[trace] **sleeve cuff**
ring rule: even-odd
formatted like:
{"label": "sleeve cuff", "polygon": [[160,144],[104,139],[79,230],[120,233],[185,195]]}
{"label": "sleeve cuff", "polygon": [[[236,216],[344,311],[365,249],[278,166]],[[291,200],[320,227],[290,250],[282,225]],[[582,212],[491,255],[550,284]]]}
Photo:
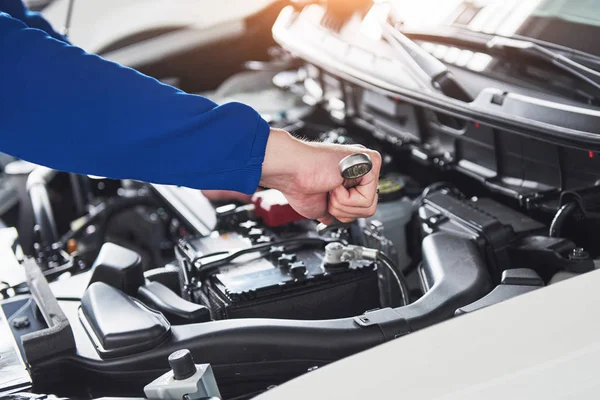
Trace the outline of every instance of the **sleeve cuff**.
{"label": "sleeve cuff", "polygon": [[247,194],[253,194],[258,187],[262,174],[262,164],[265,158],[266,148],[270,132],[270,125],[258,114],[258,119],[255,136],[250,155],[249,164],[246,170],[247,175],[246,184],[241,192]]}

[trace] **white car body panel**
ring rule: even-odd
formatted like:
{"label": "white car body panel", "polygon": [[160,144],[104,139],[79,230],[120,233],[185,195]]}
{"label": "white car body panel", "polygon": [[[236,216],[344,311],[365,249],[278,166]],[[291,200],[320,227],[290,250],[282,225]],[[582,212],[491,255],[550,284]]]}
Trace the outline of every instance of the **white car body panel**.
{"label": "white car body panel", "polygon": [[[97,53],[108,46],[124,38],[140,33],[162,28],[186,28],[181,31],[163,35],[158,38],[144,41],[138,44],[103,55],[107,58],[131,66],[163,58],[169,55],[245,33],[244,19],[259,12],[277,0],[223,0],[217,1],[195,0],[75,0],[69,34],[69,41],[91,53]],[[69,0],[57,0],[44,9],[42,15],[60,32],[65,24]]]}
{"label": "white car body panel", "polygon": [[600,271],[595,271],[512,299],[485,309],[445,322],[358,354],[307,374],[258,396],[256,400],[326,400],[333,399],[358,400],[388,400],[404,398],[414,400],[469,400],[600,399],[600,382],[597,372],[600,368],[600,290]]}

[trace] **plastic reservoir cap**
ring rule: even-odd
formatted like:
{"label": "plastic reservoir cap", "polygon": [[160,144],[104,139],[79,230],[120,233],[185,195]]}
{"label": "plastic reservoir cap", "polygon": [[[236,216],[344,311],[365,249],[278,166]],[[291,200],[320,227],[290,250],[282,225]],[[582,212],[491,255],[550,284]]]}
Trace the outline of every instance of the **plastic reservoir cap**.
{"label": "plastic reservoir cap", "polygon": [[183,380],[188,378],[194,375],[197,371],[191,352],[187,349],[184,349],[173,352],[168,358],[168,361],[173,371],[173,376],[175,380]]}
{"label": "plastic reservoir cap", "polygon": [[282,193],[273,189],[268,189],[254,194],[252,201],[255,207],[254,213],[257,218],[262,219],[267,226],[274,227],[280,226],[305,219],[305,218],[296,212],[289,204],[289,203]]}
{"label": "plastic reservoir cap", "polygon": [[380,202],[386,202],[398,200],[404,196],[405,184],[404,179],[400,176],[394,174],[390,174],[383,177],[379,179],[378,188],[379,198]]}

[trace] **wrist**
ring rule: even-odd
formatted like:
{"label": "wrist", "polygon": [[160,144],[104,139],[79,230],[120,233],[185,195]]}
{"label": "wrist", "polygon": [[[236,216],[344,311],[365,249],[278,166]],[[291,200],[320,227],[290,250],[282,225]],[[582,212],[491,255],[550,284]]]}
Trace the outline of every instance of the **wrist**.
{"label": "wrist", "polygon": [[286,131],[278,129],[271,129],[267,143],[264,160],[262,166],[262,173],[260,183],[261,186],[278,190],[285,192],[288,187],[293,187],[298,172],[297,161],[298,157],[303,157],[299,154],[306,143],[295,138]]}

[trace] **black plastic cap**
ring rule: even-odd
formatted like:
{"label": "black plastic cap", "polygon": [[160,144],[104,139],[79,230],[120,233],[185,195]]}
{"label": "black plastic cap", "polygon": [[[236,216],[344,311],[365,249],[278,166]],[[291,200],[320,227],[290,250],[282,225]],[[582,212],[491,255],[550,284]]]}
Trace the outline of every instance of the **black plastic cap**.
{"label": "black plastic cap", "polygon": [[145,280],[141,256],[135,252],[129,249],[113,243],[107,242],[102,247],[92,267],[92,275],[90,283],[97,282],[103,282],[124,292],[129,295],[134,296],[137,294],[138,288],[144,284]]}
{"label": "black plastic cap", "polygon": [[274,261],[276,261],[284,254],[286,250],[284,246],[271,246],[269,250],[269,254],[270,258]]}
{"label": "black plastic cap", "polygon": [[303,277],[307,274],[307,269],[305,263],[302,261],[297,261],[290,264],[290,273],[293,278],[299,279]]}
{"label": "black plastic cap", "polygon": [[284,267],[289,267],[292,263],[297,261],[297,256],[294,254],[290,254],[284,253],[278,258],[278,262],[279,266]]}
{"label": "black plastic cap", "polygon": [[188,378],[194,375],[197,371],[191,352],[187,349],[183,349],[175,352],[170,355],[168,359],[170,365],[173,371],[174,379],[177,380],[183,380]]}

